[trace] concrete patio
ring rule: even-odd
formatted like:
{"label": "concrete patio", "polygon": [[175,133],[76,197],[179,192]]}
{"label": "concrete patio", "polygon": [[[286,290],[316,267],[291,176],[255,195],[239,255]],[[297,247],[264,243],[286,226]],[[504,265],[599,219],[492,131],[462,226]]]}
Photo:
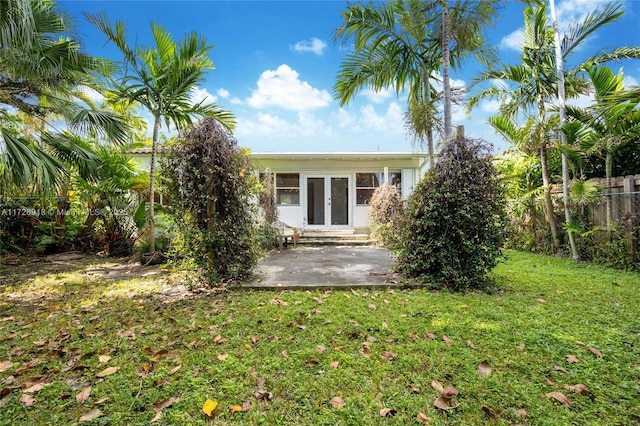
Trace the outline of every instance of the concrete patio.
{"label": "concrete patio", "polygon": [[395,258],[394,254],[387,249],[362,246],[299,246],[287,248],[281,251],[271,251],[264,259],[260,260],[253,280],[241,284],[240,288],[267,289],[298,289],[321,288],[367,287],[383,287],[398,286],[400,282],[399,277],[391,271]]}

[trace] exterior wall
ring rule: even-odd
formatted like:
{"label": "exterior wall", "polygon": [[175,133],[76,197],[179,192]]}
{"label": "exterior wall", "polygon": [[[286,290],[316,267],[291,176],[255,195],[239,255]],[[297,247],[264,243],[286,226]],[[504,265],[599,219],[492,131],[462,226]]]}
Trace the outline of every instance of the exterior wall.
{"label": "exterior wall", "polygon": [[403,198],[407,199],[420,178],[425,157],[418,155],[410,155],[406,153],[386,155],[382,153],[367,153],[360,158],[356,153],[347,155],[343,158],[334,158],[341,155],[337,153],[328,154],[324,159],[322,154],[311,153],[307,158],[303,153],[290,158],[261,158],[259,154],[255,154],[254,162],[261,172],[268,168],[275,173],[299,173],[299,193],[300,205],[278,205],[279,219],[291,226],[301,227],[305,225],[307,213],[306,208],[307,192],[306,177],[349,177],[349,226],[325,226],[323,227],[356,229],[365,230],[369,228],[369,222],[368,217],[369,207],[365,205],[357,205],[356,194],[356,173],[384,173],[385,169],[389,172],[400,172],[402,177],[401,187]]}

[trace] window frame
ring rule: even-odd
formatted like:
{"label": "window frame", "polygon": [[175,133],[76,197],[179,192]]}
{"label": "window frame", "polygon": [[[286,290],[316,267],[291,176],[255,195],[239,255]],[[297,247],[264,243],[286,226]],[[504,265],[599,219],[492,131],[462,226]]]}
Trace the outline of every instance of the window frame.
{"label": "window frame", "polygon": [[[300,186],[300,172],[273,172],[274,180],[274,191],[276,195],[276,206],[300,206],[301,191]],[[296,186],[278,186],[278,175],[297,175],[298,185]],[[281,203],[279,190],[292,191],[289,193],[297,193],[297,203]]]}

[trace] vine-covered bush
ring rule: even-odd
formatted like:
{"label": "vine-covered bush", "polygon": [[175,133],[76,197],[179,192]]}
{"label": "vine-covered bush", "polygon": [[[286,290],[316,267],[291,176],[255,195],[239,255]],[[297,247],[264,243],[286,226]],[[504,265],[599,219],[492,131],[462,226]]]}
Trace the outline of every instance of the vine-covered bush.
{"label": "vine-covered bush", "polygon": [[242,279],[250,275],[257,260],[257,249],[255,245],[255,203],[251,202],[257,182],[250,171],[251,167],[247,154],[239,148],[235,139],[213,118],[206,118],[197,125],[179,137],[169,148],[162,163],[164,183],[173,201],[170,211],[181,235],[176,241],[178,253],[189,264],[194,264],[203,269],[207,280],[212,284]]}
{"label": "vine-covered bush", "polygon": [[382,245],[392,250],[396,250],[400,240],[400,224],[403,213],[403,204],[400,192],[396,187],[386,182],[374,191],[369,203],[369,218],[371,237],[378,241]]}
{"label": "vine-covered bush", "polygon": [[406,276],[458,291],[485,288],[487,284],[486,274],[497,264],[504,241],[504,227],[505,221],[504,200],[497,173],[492,162],[490,145],[483,141],[464,139],[456,139],[447,144],[442,150],[438,162],[418,185],[408,202],[398,259],[398,270]]}

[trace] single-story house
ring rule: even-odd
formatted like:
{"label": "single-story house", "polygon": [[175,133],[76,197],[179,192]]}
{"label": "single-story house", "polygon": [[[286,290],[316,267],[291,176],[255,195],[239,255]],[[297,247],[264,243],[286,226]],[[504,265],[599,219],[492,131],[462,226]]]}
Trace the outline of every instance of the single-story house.
{"label": "single-story house", "polygon": [[403,198],[407,198],[419,180],[427,158],[425,153],[391,152],[255,152],[250,155],[260,173],[268,168],[274,176],[275,191],[280,221],[296,228],[326,230],[354,229],[366,231],[369,227],[368,213],[369,209],[368,203],[375,189],[386,181],[394,185],[401,191]]}
{"label": "single-story house", "polygon": [[[256,173],[263,173],[268,168],[273,175],[279,216],[279,220],[292,227],[313,230],[343,230],[368,231],[369,227],[368,213],[369,209],[369,201],[376,188],[385,182],[389,182],[398,188],[405,199],[409,196],[421,177],[422,172],[426,165],[427,155],[423,153],[407,152],[252,152],[250,156],[256,168]],[[142,148],[131,151],[132,158],[143,167],[148,169],[150,161],[150,148]]]}

